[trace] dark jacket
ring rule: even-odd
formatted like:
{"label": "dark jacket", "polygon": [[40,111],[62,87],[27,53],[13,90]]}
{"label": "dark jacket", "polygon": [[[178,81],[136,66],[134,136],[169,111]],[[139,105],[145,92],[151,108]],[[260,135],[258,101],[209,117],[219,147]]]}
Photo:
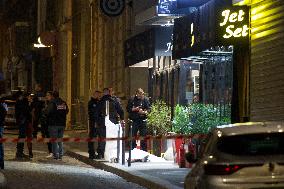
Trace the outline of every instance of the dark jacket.
{"label": "dark jacket", "polygon": [[146,97],[142,98],[144,99],[139,99],[135,96],[129,99],[127,106],[127,111],[129,114],[129,119],[134,120],[142,120],[146,119],[146,115],[144,114],[140,114],[137,112],[133,112],[132,109],[133,108],[139,107],[141,109],[145,111],[145,110],[149,111],[150,109],[150,103],[148,98]]}
{"label": "dark jacket", "polygon": [[44,107],[44,101],[39,100],[38,97],[34,97],[33,100],[32,105],[31,103],[31,108],[34,109],[34,121],[37,123],[39,123],[42,111],[42,110]]}
{"label": "dark jacket", "polygon": [[98,102],[97,115],[97,120],[99,124],[100,125],[104,125],[105,121],[106,111],[106,102],[109,101],[109,117],[110,121],[116,124],[118,123],[119,119],[119,117],[122,121],[124,118],[124,112],[122,107],[118,99],[118,98],[110,96],[111,95],[104,95],[100,101]]}
{"label": "dark jacket", "polygon": [[97,111],[97,107],[99,100],[92,97],[91,97],[90,101],[88,103],[88,110],[89,120],[93,122],[95,122],[97,116],[96,115]]}
{"label": "dark jacket", "polygon": [[31,106],[30,108],[28,100],[27,98],[23,98],[16,101],[15,108],[15,112],[16,124],[19,125],[27,124],[32,121],[31,110]]}
{"label": "dark jacket", "polygon": [[48,126],[60,126],[65,127],[66,125],[66,115],[68,114],[69,110],[67,105],[65,101],[64,101],[60,98],[56,98],[52,100],[48,103],[47,112],[47,122]]}

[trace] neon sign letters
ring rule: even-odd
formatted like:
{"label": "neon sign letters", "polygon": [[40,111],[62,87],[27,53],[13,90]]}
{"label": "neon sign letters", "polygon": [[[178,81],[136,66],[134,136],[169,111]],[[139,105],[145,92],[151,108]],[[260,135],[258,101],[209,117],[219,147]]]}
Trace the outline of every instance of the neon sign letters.
{"label": "neon sign letters", "polygon": [[224,28],[223,38],[228,39],[233,38],[248,37],[249,33],[249,31],[248,22],[246,21],[248,16],[249,16],[248,13],[243,10],[233,11],[232,11],[228,9],[223,11],[222,12],[222,17],[221,21],[219,25],[220,27]]}

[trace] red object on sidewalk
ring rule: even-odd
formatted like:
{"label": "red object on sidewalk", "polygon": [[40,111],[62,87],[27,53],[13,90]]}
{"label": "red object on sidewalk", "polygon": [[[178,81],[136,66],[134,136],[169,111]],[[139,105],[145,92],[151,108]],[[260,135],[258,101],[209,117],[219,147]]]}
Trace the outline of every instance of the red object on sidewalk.
{"label": "red object on sidewalk", "polygon": [[179,168],[185,168],[185,162],[186,164],[185,156],[185,152],[184,143],[182,143],[180,148],[179,151],[180,151],[179,156],[180,154]]}
{"label": "red object on sidewalk", "polygon": [[174,148],[175,156],[175,163],[178,163],[179,165],[180,159],[180,148],[183,142],[183,139],[181,138],[176,138],[175,141],[175,150]]}

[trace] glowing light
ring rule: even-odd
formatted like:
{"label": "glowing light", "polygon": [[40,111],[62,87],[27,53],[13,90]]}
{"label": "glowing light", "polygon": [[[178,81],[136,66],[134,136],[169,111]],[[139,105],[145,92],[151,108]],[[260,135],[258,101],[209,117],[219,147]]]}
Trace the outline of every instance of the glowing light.
{"label": "glowing light", "polygon": [[247,37],[249,34],[249,29],[248,24],[245,23],[242,27],[235,27],[235,25],[234,24],[238,22],[243,22],[245,18],[244,16],[247,16],[244,10],[239,10],[235,12],[232,11],[228,9],[227,9],[223,11],[222,12],[222,22],[220,23],[220,27],[225,27],[225,33],[223,36],[223,38],[228,39],[234,37],[234,38]]}
{"label": "glowing light", "polygon": [[194,25],[192,22],[191,27],[191,47],[194,45],[195,41],[195,37],[193,33],[194,31]]}
{"label": "glowing light", "polygon": [[38,44],[34,44],[34,47],[39,48],[50,47],[52,46],[46,46],[43,44],[42,43],[40,37],[38,37]]}
{"label": "glowing light", "polygon": [[228,22],[229,21],[230,23],[234,23],[238,21],[239,22],[243,21],[244,19],[245,12],[243,10],[239,10],[239,12],[233,12],[232,14],[230,10],[224,10],[222,13],[223,18],[224,16],[224,20],[221,24],[220,22],[220,26],[225,26]]}
{"label": "glowing light", "polygon": [[222,132],[220,131],[218,131],[217,134],[218,137],[221,137],[222,136]]}

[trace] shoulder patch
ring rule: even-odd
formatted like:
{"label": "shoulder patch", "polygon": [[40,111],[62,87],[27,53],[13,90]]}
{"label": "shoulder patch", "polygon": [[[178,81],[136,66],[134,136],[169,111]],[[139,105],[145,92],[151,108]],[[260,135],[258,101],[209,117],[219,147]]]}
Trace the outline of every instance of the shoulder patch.
{"label": "shoulder patch", "polygon": [[58,111],[59,110],[66,110],[67,108],[66,104],[62,103],[64,104],[56,105]]}

